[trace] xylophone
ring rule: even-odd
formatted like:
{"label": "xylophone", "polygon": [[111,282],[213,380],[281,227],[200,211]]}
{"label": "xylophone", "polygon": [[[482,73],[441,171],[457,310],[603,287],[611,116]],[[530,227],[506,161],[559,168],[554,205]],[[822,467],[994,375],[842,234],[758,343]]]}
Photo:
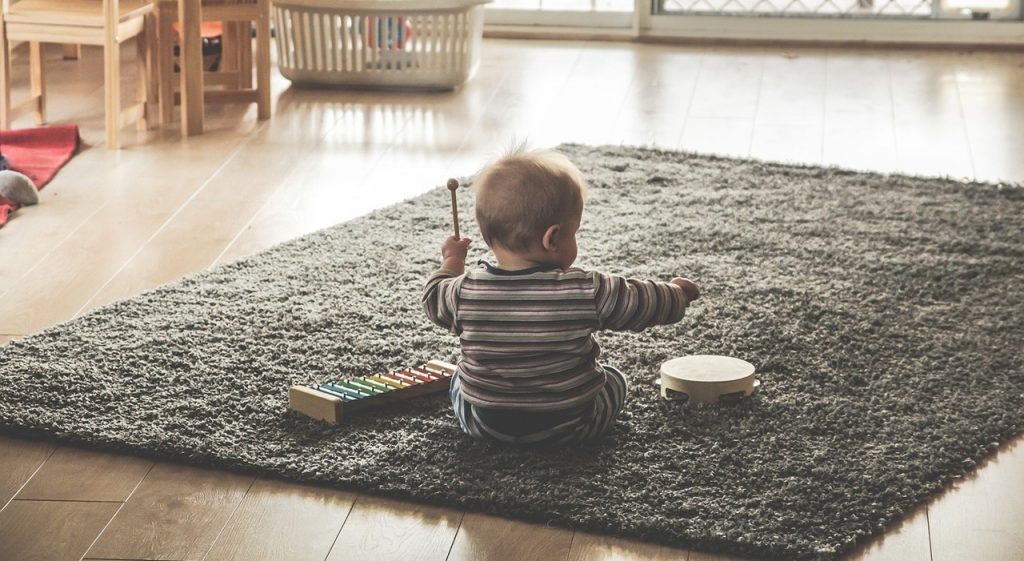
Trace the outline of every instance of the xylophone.
{"label": "xylophone", "polygon": [[345,413],[371,408],[381,404],[412,398],[427,394],[440,393],[447,390],[456,367],[449,363],[435,360],[418,367],[406,368],[394,372],[342,379],[313,386],[295,385],[289,389],[289,408],[312,418],[335,424],[341,423]]}

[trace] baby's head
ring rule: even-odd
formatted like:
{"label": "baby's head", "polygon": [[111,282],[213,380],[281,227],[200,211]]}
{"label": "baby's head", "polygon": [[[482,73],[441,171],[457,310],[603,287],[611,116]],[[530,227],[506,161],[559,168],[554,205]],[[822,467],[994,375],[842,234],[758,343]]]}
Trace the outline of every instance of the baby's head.
{"label": "baby's head", "polygon": [[577,252],[576,235],[582,215],[586,185],[581,172],[562,154],[549,150],[525,150],[520,146],[482,169],[474,180],[476,218],[484,240],[500,259],[502,254],[516,256],[519,260],[568,268],[575,260]]}

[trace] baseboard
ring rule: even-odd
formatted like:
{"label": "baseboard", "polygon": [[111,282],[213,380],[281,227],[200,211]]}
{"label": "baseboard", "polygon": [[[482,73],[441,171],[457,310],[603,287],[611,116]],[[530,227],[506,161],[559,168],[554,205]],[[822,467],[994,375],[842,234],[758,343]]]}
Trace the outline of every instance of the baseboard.
{"label": "baseboard", "polygon": [[532,39],[586,41],[624,41],[667,44],[745,45],[754,46],[818,46],[945,49],[1024,50],[1024,22],[1014,21],[888,20],[874,20],[708,16],[678,17],[662,16],[651,20],[637,31],[627,28],[606,28],[567,26],[486,24],[483,36],[490,38]]}

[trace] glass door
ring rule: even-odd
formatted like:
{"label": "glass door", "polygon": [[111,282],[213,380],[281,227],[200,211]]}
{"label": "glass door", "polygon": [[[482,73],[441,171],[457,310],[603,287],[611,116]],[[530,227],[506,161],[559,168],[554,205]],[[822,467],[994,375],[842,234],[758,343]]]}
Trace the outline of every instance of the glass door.
{"label": "glass door", "polygon": [[810,41],[872,43],[979,44],[1021,44],[1024,33],[1021,0],[493,0],[486,8],[486,24],[493,29],[505,29],[521,34],[539,33],[542,28],[579,31],[596,30],[617,37],[749,40],[766,41]]}
{"label": "glass door", "polygon": [[495,0],[486,7],[486,20],[488,24],[501,25],[534,26],[587,27],[594,28],[631,28],[636,0]]}
{"label": "glass door", "polygon": [[1019,0],[655,0],[652,15],[744,15],[833,18],[862,18],[975,19],[1019,19]]}

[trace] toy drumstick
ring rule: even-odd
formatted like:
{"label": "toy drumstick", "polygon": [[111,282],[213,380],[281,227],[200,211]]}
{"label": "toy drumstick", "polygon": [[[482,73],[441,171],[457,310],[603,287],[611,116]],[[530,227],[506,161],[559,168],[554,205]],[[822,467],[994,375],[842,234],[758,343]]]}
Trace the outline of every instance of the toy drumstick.
{"label": "toy drumstick", "polygon": [[447,183],[447,187],[451,193],[451,200],[453,220],[454,230],[454,235],[456,240],[460,239],[458,211],[456,191],[460,185],[458,179],[450,178]]}

